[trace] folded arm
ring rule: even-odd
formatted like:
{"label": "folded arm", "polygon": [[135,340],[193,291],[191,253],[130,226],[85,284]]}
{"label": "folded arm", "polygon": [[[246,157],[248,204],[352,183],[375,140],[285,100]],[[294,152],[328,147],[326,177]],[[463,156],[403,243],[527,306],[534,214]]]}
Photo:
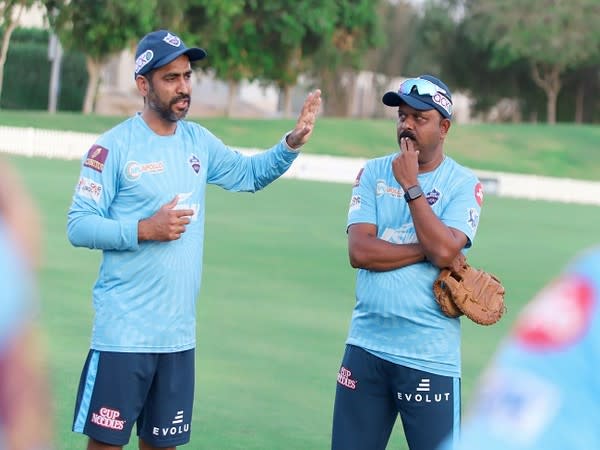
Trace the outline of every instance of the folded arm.
{"label": "folded arm", "polygon": [[386,271],[396,269],[416,263],[421,262],[425,260],[425,254],[422,249],[420,244],[399,244],[391,243],[377,237],[377,225],[366,223],[357,223],[351,225],[348,229],[348,246],[350,263],[352,267],[365,269],[375,271]]}

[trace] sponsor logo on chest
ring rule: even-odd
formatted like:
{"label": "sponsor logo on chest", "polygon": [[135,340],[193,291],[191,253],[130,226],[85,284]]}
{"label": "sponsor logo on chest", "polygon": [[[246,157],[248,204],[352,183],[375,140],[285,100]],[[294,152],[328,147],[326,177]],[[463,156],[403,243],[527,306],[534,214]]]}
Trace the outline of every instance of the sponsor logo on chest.
{"label": "sponsor logo on chest", "polygon": [[403,198],[404,193],[403,189],[398,187],[388,186],[384,180],[378,180],[376,186],[376,196],[379,197],[386,195],[390,196],[394,198]]}
{"label": "sponsor logo on chest", "polygon": [[132,181],[136,181],[144,174],[154,174],[163,173],[165,170],[165,165],[163,161],[157,161],[144,163],[140,163],[136,161],[128,161],[125,166],[125,176],[128,180]]}

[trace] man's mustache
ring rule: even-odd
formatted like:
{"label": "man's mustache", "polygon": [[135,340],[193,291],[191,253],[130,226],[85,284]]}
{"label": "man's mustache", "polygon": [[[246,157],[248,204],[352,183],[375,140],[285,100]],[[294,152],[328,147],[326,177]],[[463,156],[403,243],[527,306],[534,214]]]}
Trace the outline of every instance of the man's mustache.
{"label": "man's mustache", "polygon": [[409,138],[414,141],[416,141],[416,137],[412,132],[408,131],[404,131],[400,134],[399,138],[405,138],[405,137]]}
{"label": "man's mustache", "polygon": [[192,98],[188,95],[181,95],[175,98],[171,101],[171,105],[173,105],[177,103],[182,100],[187,100],[189,103],[191,99]]}

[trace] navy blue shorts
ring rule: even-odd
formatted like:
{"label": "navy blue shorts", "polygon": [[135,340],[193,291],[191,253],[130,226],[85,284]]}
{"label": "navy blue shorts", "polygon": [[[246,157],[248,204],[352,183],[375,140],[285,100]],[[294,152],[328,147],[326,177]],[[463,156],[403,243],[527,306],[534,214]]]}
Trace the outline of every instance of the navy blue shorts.
{"label": "navy blue shorts", "polygon": [[127,353],[90,350],[82,372],[76,401],[73,425],[73,431],[82,433],[99,442],[116,446],[123,446],[128,443],[134,423],[137,423],[137,435],[148,444],[155,447],[169,447],[189,443],[194,392],[194,349],[185,351],[172,353]]}
{"label": "navy blue shorts", "polygon": [[397,417],[400,414],[406,439],[410,449],[419,450],[434,450],[446,438],[452,435],[457,439],[460,425],[460,378],[441,376],[395,364],[380,358],[356,346],[347,345],[340,370],[338,374],[333,418],[332,441],[332,450],[385,450]]}

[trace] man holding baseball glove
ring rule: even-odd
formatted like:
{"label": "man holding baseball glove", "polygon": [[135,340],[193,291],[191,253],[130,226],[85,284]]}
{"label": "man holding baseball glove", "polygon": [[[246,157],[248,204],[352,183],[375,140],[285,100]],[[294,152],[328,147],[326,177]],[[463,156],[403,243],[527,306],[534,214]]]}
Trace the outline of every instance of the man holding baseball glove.
{"label": "man holding baseball glove", "polygon": [[[496,298],[491,303],[503,309],[503,290],[495,277],[470,267],[461,255],[474,244],[483,200],[482,186],[476,176],[444,153],[444,142],[451,125],[453,103],[450,89],[441,81],[429,74],[403,81],[398,91],[388,92],[382,97],[383,104],[398,109],[397,136],[399,151],[367,162],[356,178],[350,202],[347,225],[349,256],[352,267],[357,268],[356,299],[344,355],[338,375],[333,419],[332,450],[372,450],[385,449],[396,419],[400,415],[409,448],[422,450],[435,449],[446,436],[457,433],[460,419],[460,316],[490,294]],[[472,317],[487,316],[482,311]]]}

